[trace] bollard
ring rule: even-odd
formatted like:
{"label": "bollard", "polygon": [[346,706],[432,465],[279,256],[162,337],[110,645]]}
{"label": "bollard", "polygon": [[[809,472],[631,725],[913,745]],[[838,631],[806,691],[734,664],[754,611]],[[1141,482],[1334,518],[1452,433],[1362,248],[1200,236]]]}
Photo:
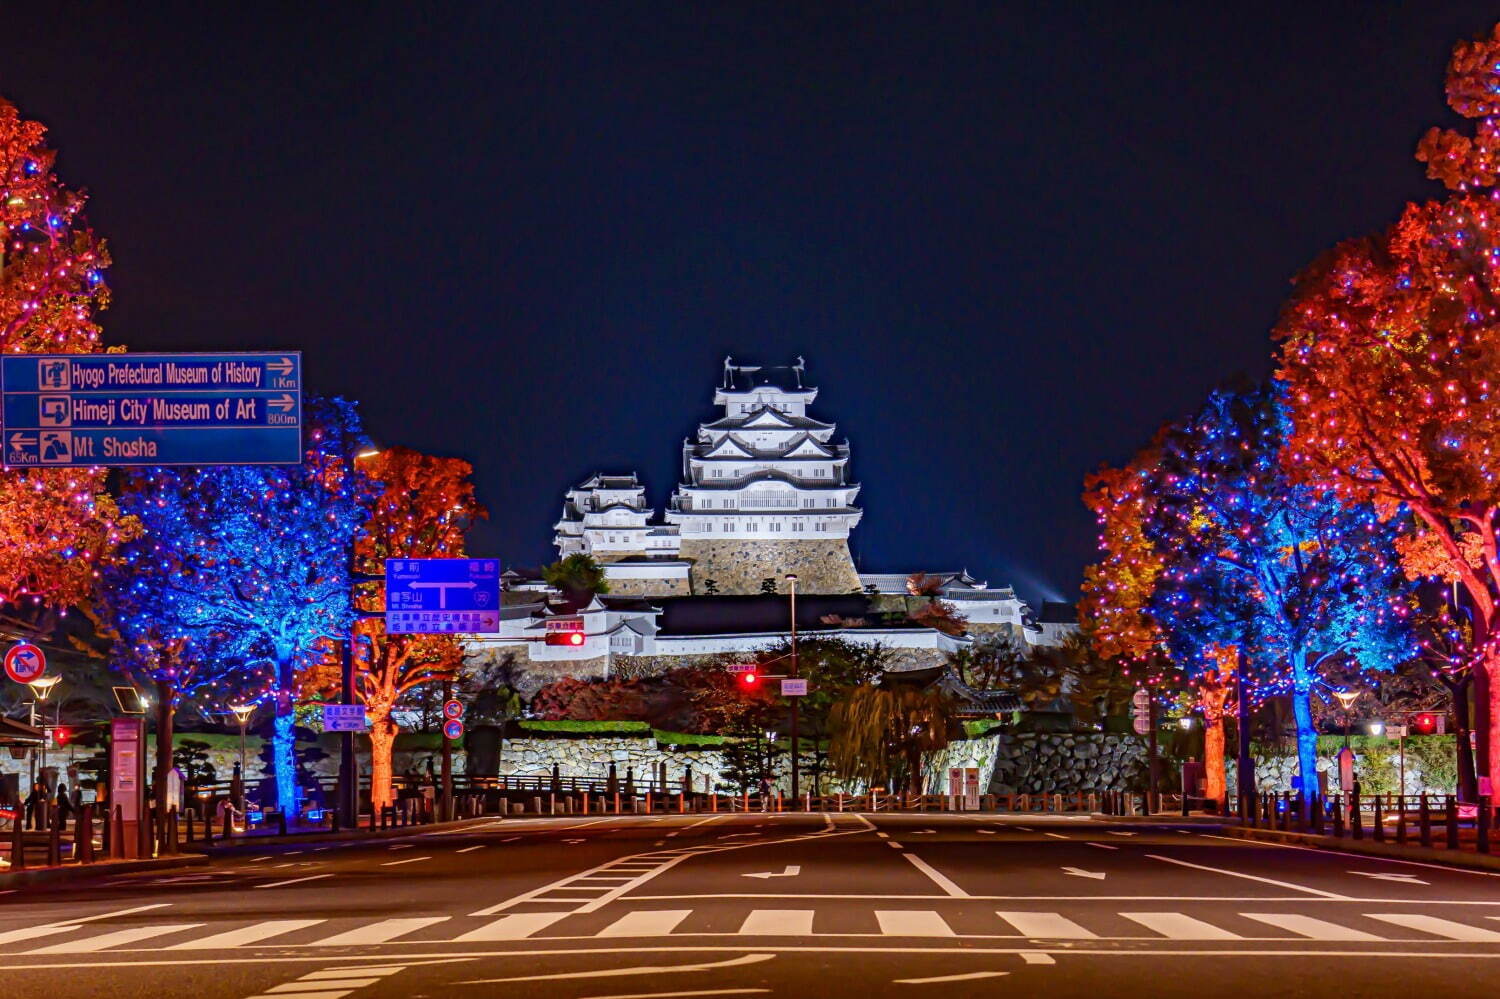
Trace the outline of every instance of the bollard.
{"label": "bollard", "polygon": [[1432,845],[1430,808],[1427,793],[1423,792],[1420,796],[1419,811],[1419,845],[1429,849]]}
{"label": "bollard", "polygon": [[47,865],[55,867],[61,865],[61,835],[62,829],[61,810],[54,811],[48,824],[48,844]]}
{"label": "bollard", "polygon": [[617,790],[614,794],[614,813],[618,816],[621,812],[621,801],[620,794]]}
{"label": "bollard", "polygon": [[93,863],[95,859],[93,843],[93,804],[83,805],[77,824],[75,826],[75,853],[78,857],[80,863],[85,864]]}
{"label": "bollard", "polygon": [[24,809],[18,805],[13,823],[12,838],[10,856],[11,864],[9,869],[13,871],[26,869],[24,841]]}
{"label": "bollard", "polygon": [[110,810],[106,804],[100,817],[101,835],[101,846],[105,856],[110,856]]}
{"label": "bollard", "polygon": [[1304,792],[1298,791],[1293,799],[1295,803],[1295,811],[1292,819],[1298,832],[1306,832],[1308,827],[1306,819],[1306,798]]}
{"label": "bollard", "polygon": [[1405,798],[1404,794],[1398,794],[1396,800],[1396,806],[1397,812],[1396,821],[1395,842],[1399,845],[1406,845],[1407,841],[1406,813]]}
{"label": "bollard", "polygon": [[233,802],[226,808],[223,815],[222,836],[227,842],[232,836],[233,831],[232,820],[232,816]]}
{"label": "bollard", "polygon": [[148,807],[143,810],[141,822],[139,824],[138,848],[140,858],[154,858],[156,848],[157,822],[154,808]]}
{"label": "bollard", "polygon": [[277,824],[278,834],[284,836],[287,834],[287,819],[286,812],[284,807],[279,807],[277,814]]}
{"label": "bollard", "polygon": [[180,852],[178,813],[175,805],[168,812],[166,828],[167,851],[173,856]]}
{"label": "bollard", "polygon": [[1189,796],[1185,788],[1182,795],[1181,808],[1181,816],[1186,819],[1190,814]]}
{"label": "bollard", "polygon": [[1362,814],[1359,791],[1352,791],[1349,797],[1350,807],[1350,827],[1353,840],[1363,840],[1363,829]]}
{"label": "bollard", "polygon": [[125,850],[123,841],[124,831],[121,805],[115,805],[110,822],[110,856],[116,858],[124,858]]}
{"label": "bollard", "polygon": [[1445,800],[1446,849],[1456,850],[1459,846],[1457,804],[1454,796],[1448,795]]}
{"label": "bollard", "polygon": [[1312,832],[1322,836],[1325,832],[1324,809],[1323,800],[1321,794],[1315,794],[1312,799],[1311,807],[1312,815]]}
{"label": "bollard", "polygon": [[1485,854],[1490,853],[1490,845],[1489,838],[1492,815],[1491,810],[1491,801],[1489,796],[1480,796],[1476,820],[1476,849],[1478,853]]}
{"label": "bollard", "polygon": [[212,845],[214,841],[214,836],[212,812],[212,799],[210,799],[210,805],[203,818],[203,839],[205,844]]}
{"label": "bollard", "polygon": [[194,838],[194,823],[196,808],[189,808],[184,813],[184,817],[186,825],[185,832],[185,841],[189,843],[193,842]]}
{"label": "bollard", "polygon": [[1372,839],[1376,842],[1384,842],[1385,839],[1383,821],[1382,796],[1378,794],[1374,798],[1374,808],[1372,822]]}
{"label": "bollard", "polygon": [[1344,834],[1344,819],[1345,815],[1341,796],[1335,795],[1332,800],[1331,807],[1331,813],[1333,821],[1332,835],[1336,838],[1342,838]]}

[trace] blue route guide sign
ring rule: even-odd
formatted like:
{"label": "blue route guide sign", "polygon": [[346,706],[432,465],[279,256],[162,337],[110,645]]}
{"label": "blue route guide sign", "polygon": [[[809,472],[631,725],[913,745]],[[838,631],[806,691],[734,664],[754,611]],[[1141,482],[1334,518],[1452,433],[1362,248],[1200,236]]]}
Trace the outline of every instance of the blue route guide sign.
{"label": "blue route guide sign", "polygon": [[385,563],[386,599],[386,631],[391,634],[412,634],[499,633],[499,559],[436,558],[432,559],[387,559]]}
{"label": "blue route guide sign", "polygon": [[291,351],[267,353],[6,355],[0,358],[0,452],[5,468],[102,466],[107,467],[193,465],[291,465],[303,462],[301,353]]}

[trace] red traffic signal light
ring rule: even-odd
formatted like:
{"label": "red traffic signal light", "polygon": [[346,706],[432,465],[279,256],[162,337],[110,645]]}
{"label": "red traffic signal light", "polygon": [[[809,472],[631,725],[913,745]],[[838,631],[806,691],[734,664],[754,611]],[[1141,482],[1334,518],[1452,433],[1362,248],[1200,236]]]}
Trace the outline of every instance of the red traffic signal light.
{"label": "red traffic signal light", "polygon": [[740,681],[742,685],[748,688],[755,687],[759,681],[759,676],[754,672],[745,672],[740,675]]}
{"label": "red traffic signal light", "polygon": [[1424,712],[1412,716],[1412,726],[1418,734],[1433,734],[1438,728],[1438,719],[1435,713]]}
{"label": "red traffic signal light", "polygon": [[549,631],[545,637],[545,644],[551,646],[562,646],[575,647],[582,646],[585,641],[585,635],[580,631]]}
{"label": "red traffic signal light", "polygon": [[54,728],[52,732],[54,744],[59,747],[67,745],[71,738],[72,734],[67,728]]}

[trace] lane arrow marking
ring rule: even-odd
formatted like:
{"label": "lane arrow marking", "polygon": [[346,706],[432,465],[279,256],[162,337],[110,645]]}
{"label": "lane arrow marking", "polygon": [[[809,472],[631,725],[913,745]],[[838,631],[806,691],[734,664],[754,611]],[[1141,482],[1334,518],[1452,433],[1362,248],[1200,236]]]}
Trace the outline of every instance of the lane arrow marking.
{"label": "lane arrow marking", "polygon": [[1421,885],[1429,885],[1430,883],[1409,874],[1385,872],[1367,872],[1350,870],[1348,873],[1380,880],[1406,884]]}
{"label": "lane arrow marking", "polygon": [[800,874],[801,867],[797,865],[787,865],[781,873],[766,872],[746,873],[741,876],[752,878],[763,879],[778,878],[796,876]]}
{"label": "lane arrow marking", "polygon": [[1105,872],[1092,872],[1073,867],[1066,866],[1061,868],[1067,875],[1089,878],[1099,880],[1104,880],[1107,876]]}

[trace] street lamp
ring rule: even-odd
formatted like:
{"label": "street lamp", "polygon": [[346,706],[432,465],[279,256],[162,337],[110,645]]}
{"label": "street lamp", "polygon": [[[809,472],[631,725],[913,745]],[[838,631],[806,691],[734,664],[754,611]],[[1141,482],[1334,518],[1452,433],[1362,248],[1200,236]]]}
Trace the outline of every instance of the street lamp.
{"label": "street lamp", "polygon": [[1346,691],[1335,691],[1334,695],[1340,702],[1343,708],[1345,716],[1345,748],[1348,749],[1350,745],[1350,728],[1351,720],[1350,709],[1359,696],[1359,691]]}
{"label": "street lamp", "polygon": [[241,777],[242,781],[247,773],[246,728],[248,720],[255,710],[255,704],[240,704],[231,706],[231,710],[237,718],[239,724],[241,739],[241,748],[240,757]]}
{"label": "street lamp", "polygon": [[[794,803],[800,801],[799,784],[800,767],[799,752],[799,698],[793,696],[790,707],[791,798]],[[791,661],[790,675],[795,678],[799,676],[799,666],[796,603],[798,576],[792,572],[785,575],[789,590]]]}
{"label": "street lamp", "polygon": [[[340,751],[338,773],[338,797],[337,820],[340,828],[353,829],[357,827],[358,794],[356,773],[354,732],[346,731],[340,734]],[[343,705],[352,705],[356,703],[354,687],[354,649],[356,638],[352,622],[349,634],[344,638],[341,668],[341,693],[340,700]],[[355,548],[352,540],[349,552],[348,573],[351,607],[353,611],[355,591],[358,579],[358,568]],[[377,456],[382,452],[379,448],[368,446],[351,455],[347,461],[347,472],[352,480],[356,470],[356,462]]]}
{"label": "street lamp", "polygon": [[[34,727],[36,721],[36,703],[39,701],[45,704],[52,690],[60,680],[61,676],[44,676],[28,682],[34,693],[34,699],[31,706],[31,723]],[[46,764],[47,740],[45,736],[42,744],[40,766],[45,770]],[[43,720],[45,732],[45,718]]]}

